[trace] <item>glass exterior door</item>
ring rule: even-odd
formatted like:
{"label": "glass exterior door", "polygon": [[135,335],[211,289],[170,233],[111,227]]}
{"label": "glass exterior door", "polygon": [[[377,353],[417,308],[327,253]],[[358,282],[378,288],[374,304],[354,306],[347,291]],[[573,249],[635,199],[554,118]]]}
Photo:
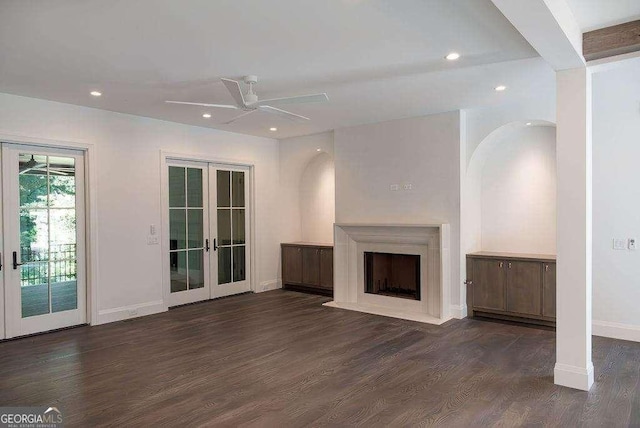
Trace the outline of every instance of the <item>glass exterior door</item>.
{"label": "glass exterior door", "polygon": [[208,227],[208,193],[207,189],[208,181],[207,177],[208,171],[207,164],[187,163],[176,163],[168,166],[169,202],[169,255],[170,277],[170,299],[169,306],[173,306],[203,300],[210,298],[210,293],[208,285],[209,280]]}
{"label": "glass exterior door", "polygon": [[248,169],[211,165],[210,172],[213,183],[210,188],[215,189],[211,199],[216,201],[216,214],[212,222],[212,228],[216,233],[214,249],[215,282],[212,286],[212,297],[218,297],[250,291],[249,270],[248,232],[249,228],[248,201]]}
{"label": "glass exterior door", "polygon": [[4,221],[5,241],[6,317],[7,338],[86,323],[86,288],[84,262],[84,167],[82,152],[67,150],[52,150],[7,144],[3,146],[3,167],[5,215]]}

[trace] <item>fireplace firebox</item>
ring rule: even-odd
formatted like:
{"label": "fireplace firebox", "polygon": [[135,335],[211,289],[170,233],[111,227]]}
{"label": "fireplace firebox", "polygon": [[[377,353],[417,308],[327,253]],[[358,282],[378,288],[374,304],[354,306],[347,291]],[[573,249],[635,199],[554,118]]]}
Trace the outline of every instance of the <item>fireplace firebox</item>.
{"label": "fireplace firebox", "polygon": [[404,298],[414,300],[420,300],[420,255],[403,254],[372,252],[364,252],[365,282],[365,293],[375,294],[394,297]]}

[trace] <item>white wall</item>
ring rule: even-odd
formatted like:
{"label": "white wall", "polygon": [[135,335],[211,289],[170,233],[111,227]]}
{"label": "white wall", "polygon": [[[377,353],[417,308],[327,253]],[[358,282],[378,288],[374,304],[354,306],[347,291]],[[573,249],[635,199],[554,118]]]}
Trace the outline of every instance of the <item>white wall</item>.
{"label": "white wall", "polygon": [[506,135],[498,145],[493,148],[486,158],[481,177],[481,249],[486,251],[555,254],[556,250],[556,169],[555,128],[548,126],[524,126],[515,129]]}
{"label": "white wall", "polygon": [[[451,257],[452,305],[458,305],[460,296],[460,172],[461,138],[460,111],[392,121],[334,130],[334,141],[336,181],[336,222],[441,223],[449,223],[451,227]],[[390,184],[412,184],[413,190],[390,191]]]}
{"label": "white wall", "polygon": [[[303,191],[301,184],[305,171],[311,164],[312,160],[318,156],[318,149],[329,157],[333,158],[334,142],[334,136],[333,131],[322,133],[284,139],[279,141],[280,173],[280,199],[282,208],[280,215],[280,236],[281,242],[291,242],[307,240],[316,234],[308,228],[318,225],[313,221],[305,221],[305,227],[303,231],[303,213],[301,209],[302,203],[301,198]],[[332,228],[333,216],[322,215],[326,219],[322,223],[323,237],[320,242],[333,243],[333,233],[327,236],[325,235],[327,226]],[[309,184],[304,191],[307,195],[317,191],[321,187],[314,187]],[[324,210],[328,210],[331,202],[327,200]],[[328,200],[330,195],[326,191],[325,196]],[[318,183],[318,185],[327,185],[327,183]],[[326,225],[330,220],[331,226]],[[335,199],[332,195],[329,199]],[[308,211],[304,215],[308,217]]]}
{"label": "white wall", "polygon": [[[623,336],[626,329],[626,338],[640,340],[640,251],[613,251],[612,238],[626,239],[631,238],[640,239],[640,179],[638,173],[640,161],[640,75],[640,58],[628,62],[616,69],[594,73],[593,78],[593,313],[595,334],[611,333]],[[610,329],[612,322],[614,329]]]}
{"label": "white wall", "polygon": [[324,151],[316,155],[308,164],[303,173],[300,182],[300,205],[302,240],[308,242],[333,243],[333,226],[335,219],[335,171],[333,158]]}
{"label": "white wall", "polygon": [[[159,245],[147,246],[147,236],[150,224],[161,225],[160,150],[249,162],[255,165],[256,260],[257,264],[256,281],[260,292],[264,285],[273,287],[277,284],[279,247],[278,220],[282,212],[278,197],[279,164],[278,141],[270,139],[253,137],[94,109],[4,94],[0,94],[0,133],[92,144],[96,145],[97,165],[90,165],[97,170],[97,195],[98,309],[103,320],[110,320],[128,316],[122,307],[151,305],[154,311],[162,299],[162,270],[167,258]],[[168,231],[161,231],[163,238]]]}

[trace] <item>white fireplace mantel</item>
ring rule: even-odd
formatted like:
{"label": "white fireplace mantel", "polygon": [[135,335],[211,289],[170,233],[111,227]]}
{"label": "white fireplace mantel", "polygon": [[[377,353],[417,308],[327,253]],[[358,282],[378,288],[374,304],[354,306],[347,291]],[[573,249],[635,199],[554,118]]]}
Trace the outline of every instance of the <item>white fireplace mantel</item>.
{"label": "white fireplace mantel", "polygon": [[[450,228],[448,224],[437,223],[427,224],[340,223],[334,224],[334,301],[324,304],[327,306],[428,323],[440,324],[450,319],[449,307],[450,293]],[[364,293],[364,251],[373,251],[403,254],[416,254],[421,256],[421,301]]]}

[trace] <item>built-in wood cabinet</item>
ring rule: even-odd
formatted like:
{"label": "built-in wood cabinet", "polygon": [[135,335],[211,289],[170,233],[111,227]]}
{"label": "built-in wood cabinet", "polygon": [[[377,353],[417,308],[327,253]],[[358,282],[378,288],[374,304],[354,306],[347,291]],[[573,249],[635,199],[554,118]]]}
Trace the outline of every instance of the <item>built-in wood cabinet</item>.
{"label": "built-in wood cabinet", "polygon": [[282,274],[283,288],[299,291],[309,292],[333,296],[333,247],[328,245],[309,243],[281,243],[282,257]]}
{"label": "built-in wood cabinet", "polygon": [[478,252],[467,255],[467,300],[468,312],[470,316],[477,316],[497,318],[551,325],[555,323],[555,280],[556,265],[554,256],[505,253]]}

